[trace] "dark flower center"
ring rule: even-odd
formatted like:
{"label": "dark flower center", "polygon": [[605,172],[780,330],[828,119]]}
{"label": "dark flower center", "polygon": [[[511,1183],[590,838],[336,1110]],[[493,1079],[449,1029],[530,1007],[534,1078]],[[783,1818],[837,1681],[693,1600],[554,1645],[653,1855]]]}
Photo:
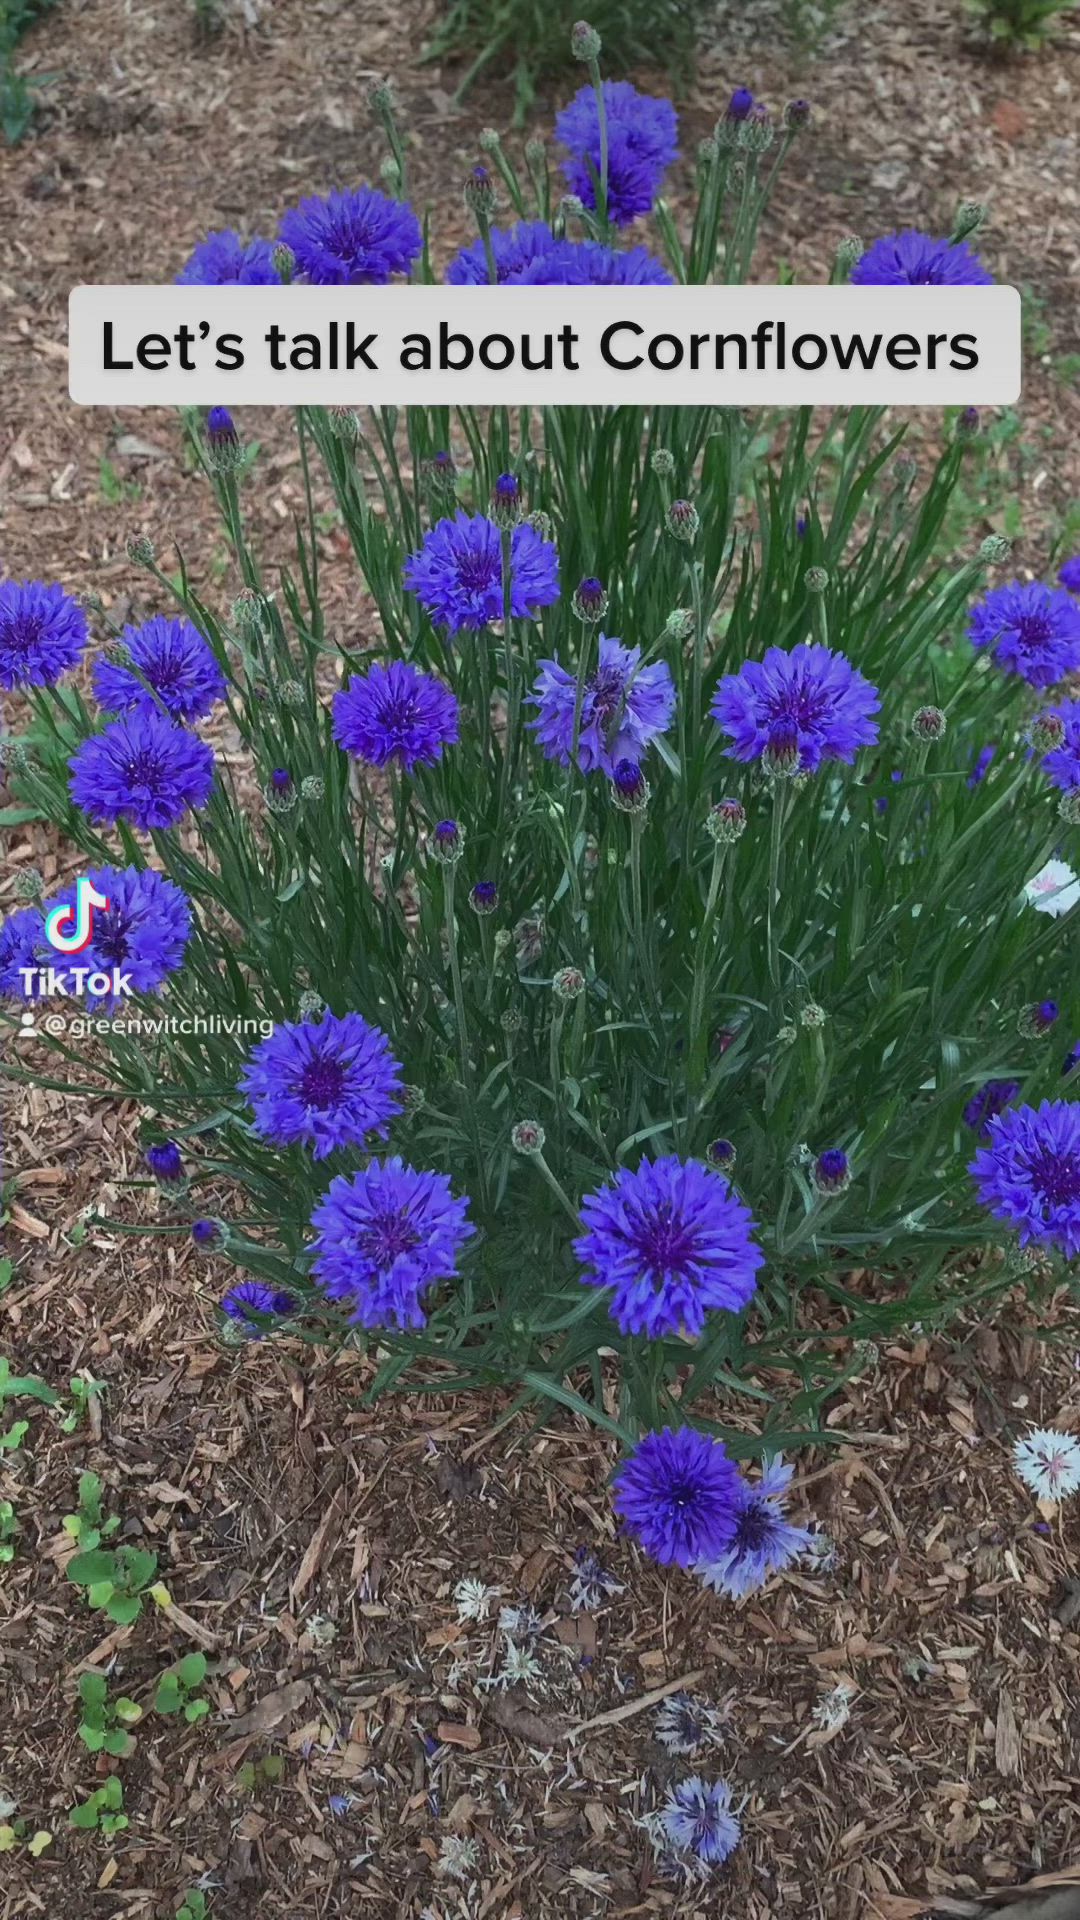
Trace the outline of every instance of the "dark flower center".
{"label": "dark flower center", "polygon": [[337,1105],[340,1101],[345,1082],[345,1070],[339,1061],[318,1055],[306,1065],[300,1078],[299,1091],[302,1099],[307,1106],[323,1110]]}
{"label": "dark flower center", "polygon": [[106,913],[97,915],[94,926],[94,948],[111,965],[120,965],[126,958],[129,951],[129,935],[131,931],[131,917],[117,909],[113,909]]}
{"label": "dark flower center", "polygon": [[1038,1196],[1053,1206],[1080,1203],[1080,1152],[1060,1154],[1044,1148],[1032,1157],[1029,1168],[1032,1184]]}
{"label": "dark flower center", "polygon": [[744,1510],[740,1516],[733,1544],[738,1550],[748,1553],[756,1553],[765,1546],[770,1536],[772,1521],[764,1501],[755,1498]]}
{"label": "dark flower center", "polygon": [[606,724],[621,708],[625,693],[625,678],[618,668],[601,668],[592,679],[591,690],[595,718]]}
{"label": "dark flower center", "polygon": [[666,1205],[659,1208],[642,1224],[638,1244],[644,1261],[662,1274],[673,1272],[684,1272],[693,1255],[693,1238],[683,1221],[674,1216],[671,1207]]}
{"label": "dark flower center", "polygon": [[4,633],[4,641],[15,649],[19,649],[27,653],[42,641],[45,631],[45,622],[39,614],[31,613],[23,613],[20,618],[6,625]]}
{"label": "dark flower center", "polygon": [[1043,612],[1024,613],[1017,622],[1017,630],[1022,644],[1029,647],[1038,647],[1046,644],[1053,637],[1053,624],[1049,616]]}
{"label": "dark flower center", "polygon": [[420,1244],[421,1236],[404,1212],[399,1211],[386,1213],[372,1220],[357,1237],[358,1250],[376,1269],[388,1270],[399,1257],[411,1251]]}
{"label": "dark flower center", "polygon": [[502,569],[499,556],[485,552],[470,552],[460,554],[457,563],[457,571],[461,586],[468,591],[482,591],[494,585]]}
{"label": "dark flower center", "polygon": [[122,770],[126,779],[133,785],[140,785],[156,789],[162,785],[163,770],[160,761],[152,751],[145,749],[132,754],[124,764]]}

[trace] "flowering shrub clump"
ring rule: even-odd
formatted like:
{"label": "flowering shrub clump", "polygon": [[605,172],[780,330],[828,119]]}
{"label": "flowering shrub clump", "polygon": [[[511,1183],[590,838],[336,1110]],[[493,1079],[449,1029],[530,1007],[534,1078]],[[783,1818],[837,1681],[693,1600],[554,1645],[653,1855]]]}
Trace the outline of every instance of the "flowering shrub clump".
{"label": "flowering shrub clump", "polygon": [[[152,606],[91,668],[95,712],[69,676],[89,645],[85,614],[59,586],[0,585],[0,679],[28,703],[28,732],[3,752],[16,800],[61,824],[108,903],[94,923],[89,960],[131,976],[94,1002],[116,1016],[92,1058],[55,1033],[40,1042],[107,1091],[139,1100],[164,1223],[219,1282],[227,1338],[338,1340],[371,1356],[373,1389],[499,1384],[594,1420],[621,1445],[612,1498],[625,1530],[653,1557],[738,1600],[814,1549],[779,1456],[817,1433],[844,1368],[839,1336],[867,1343],[991,1304],[1016,1282],[1018,1242],[1056,1267],[1080,1253],[1075,834],[1080,615],[1067,562],[1060,585],[999,580],[1006,542],[952,559],[944,532],[972,434],[959,430],[920,478],[894,459],[878,412],[771,423],[702,408],[478,414],[412,407],[400,413],[299,412],[297,470],[306,492],[292,567],[268,576],[244,519],[261,467],[228,410],[187,420],[192,451],[217,499],[237,578],[227,605],[202,571],[169,572],[144,535],[132,543]],[[561,161],[577,200],[551,205],[551,166],[531,146],[525,183],[497,140],[467,186],[478,235],[447,267],[454,283],[745,279],[776,166],[808,124],[802,102],[778,120],[743,87],[721,104],[685,220],[657,201],[678,142],[673,108],[597,79],[560,115]],[[405,149],[382,97],[393,186],[305,199],[282,219],[274,272],[313,283],[365,284],[434,270],[404,188]],[[983,280],[967,211],[953,240],[906,234],[848,251],[855,279]],[[663,1819],[663,1845],[687,1861],[718,1863],[738,1838],[725,1790],[687,1781]],[[328,489],[365,594],[364,642],[332,643],[319,577]],[[12,1020],[41,989],[48,902],[27,900],[0,927],[0,989]],[[217,234],[197,248],[182,277],[249,280],[266,269],[266,245]],[[653,212],[647,244],[623,246],[622,223]],[[133,1002],[148,1014],[136,1041],[123,1026]],[[224,719],[243,752],[214,753]],[[600,1572],[581,1571],[580,1594],[603,1592]]]}

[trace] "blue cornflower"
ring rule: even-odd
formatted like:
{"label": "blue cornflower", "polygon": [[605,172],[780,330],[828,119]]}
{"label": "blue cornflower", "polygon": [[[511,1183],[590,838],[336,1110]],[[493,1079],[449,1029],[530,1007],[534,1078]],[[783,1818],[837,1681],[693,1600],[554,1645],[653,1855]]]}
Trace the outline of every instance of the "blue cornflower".
{"label": "blue cornflower", "polygon": [[347,1304],[353,1321],[367,1327],[420,1328],[427,1322],[423,1296],[440,1283],[456,1276],[459,1249],[475,1230],[467,1218],[468,1198],[456,1198],[445,1175],[413,1169],[396,1156],[381,1162],[376,1159],[351,1177],[337,1176],[313,1212],[311,1223],[317,1234],[313,1247],[312,1271],[330,1298]]}
{"label": "blue cornflower", "polygon": [[723,1864],[738,1845],[741,1838],[741,1824],[731,1809],[732,1792],[728,1784],[721,1781],[707,1781],[698,1776],[691,1776],[671,1788],[664,1804],[655,1817],[654,1827],[664,1846],[675,1854],[675,1863],[697,1873]]}
{"label": "blue cornflower", "polygon": [[1007,1110],[991,1122],[989,1143],[968,1167],[975,1179],[980,1203],[994,1215],[1017,1229],[1021,1246],[1033,1241],[1055,1245],[1071,1260],[1080,1252],[1080,1102],[1067,1100],[1043,1101],[1037,1109],[1027,1105]]}
{"label": "blue cornflower", "polygon": [[224,1223],[220,1219],[206,1217],[197,1219],[191,1224],[190,1235],[193,1244],[203,1250],[217,1252],[224,1250],[228,1240],[228,1233]]}
{"label": "blue cornflower", "polygon": [[749,661],[736,673],[721,679],[709,711],[731,741],[727,755],[743,762],[765,758],[792,771],[816,772],[825,760],[853,761],[859,748],[878,739],[878,725],[871,717],[880,706],[877,690],[841,655],[822,645],[801,645],[789,652],[775,646],[768,649],[762,661]]}
{"label": "blue cornflower", "polygon": [[296,1301],[292,1294],[259,1281],[240,1282],[228,1290],[220,1302],[222,1313],[241,1326],[247,1338],[261,1339],[270,1328],[258,1322],[289,1314],[295,1309]]}
{"label": "blue cornflower", "polygon": [[660,1564],[689,1568],[700,1561],[716,1558],[733,1539],[738,1522],[741,1476],[722,1443],[690,1426],[647,1433],[617,1471],[613,1480],[615,1510],[646,1553]]}
{"label": "blue cornflower", "polygon": [[179,1147],[175,1141],[169,1140],[153,1144],[146,1149],[145,1160],[156,1180],[166,1185],[176,1185],[184,1179],[184,1163]]}
{"label": "blue cornflower", "polygon": [[[109,972],[116,966],[128,977],[134,993],[154,993],[169,975],[181,968],[193,924],[189,902],[179,887],[155,869],[131,866],[121,869],[108,866],[87,871],[94,888],[110,901],[107,909],[95,909],[90,943],[78,956],[79,964],[94,972]],[[47,905],[49,910],[64,903],[73,913],[76,895],[62,887]]]}
{"label": "blue cornflower", "polygon": [[694,1338],[702,1332],[707,1313],[714,1310],[741,1311],[752,1297],[764,1256],[754,1240],[752,1215],[724,1177],[698,1161],[671,1155],[652,1161],[644,1158],[635,1171],[621,1167],[604,1187],[584,1199],[579,1213],[586,1232],[574,1242],[574,1252],[587,1270],[581,1277],[585,1284],[612,1290],[610,1312],[623,1333],[655,1337],[682,1332]]}
{"label": "blue cornflower", "polygon": [[164,707],[174,719],[190,722],[206,715],[224,695],[227,682],[209,645],[188,620],[155,615],[141,626],[126,625],[118,638],[131,663],[122,665],[104,659],[96,661],[93,672],[93,691],[102,708],[111,713],[120,713],[135,707]]}
{"label": "blue cornflower", "polygon": [[176,278],[176,284],[215,286],[230,284],[255,285],[279,285],[279,277],[273,268],[271,243],[257,236],[245,244],[233,229],[209,232],[196,247]]}
{"label": "blue cornflower", "polygon": [[729,1545],[717,1556],[704,1559],[695,1569],[707,1586],[736,1600],[759,1589],[811,1547],[812,1535],[808,1529],[792,1526],[785,1517],[783,1506],[794,1470],[777,1458],[766,1458],[757,1484],[741,1479],[736,1531]]}
{"label": "blue cornflower", "polygon": [[[528,267],[551,251],[557,244],[550,225],[542,221],[521,221],[508,230],[492,228],[489,235],[496,271],[496,284],[517,284]],[[461,250],[448,265],[445,277],[449,284],[488,285],[490,278],[486,251],[481,237]]]}
{"label": "blue cornflower", "polygon": [[352,678],[348,688],[336,694],[333,705],[333,734],[341,748],[369,763],[380,767],[395,759],[410,773],[417,764],[435,765],[446,746],[459,742],[458,701],[440,679],[423,673],[408,663],[393,661],[389,666],[373,665],[365,674]]}
{"label": "blue cornflower", "polygon": [[333,191],[324,197],[310,196],[282,216],[278,236],[294,253],[298,277],[319,285],[385,285],[396,274],[407,275],[422,249],[422,234],[416,215],[407,203],[390,198],[374,189],[362,187],[351,191]]}
{"label": "blue cornflower", "polygon": [[967,635],[976,649],[989,649],[994,662],[1005,671],[1015,673],[1036,688],[1053,686],[1080,667],[1080,609],[1065,591],[1034,583],[1013,582],[992,590],[972,608]]}
{"label": "blue cornflower", "polygon": [[138,708],[85,741],[69,761],[71,800],[95,821],[129,820],[143,831],[175,826],[190,808],[201,808],[209,798],[214,776],[214,756],[211,748],[185,729],[156,711]]}
{"label": "blue cornflower", "polygon": [[993,280],[978,256],[966,243],[931,236],[913,228],[880,237],[864,252],[853,268],[850,278],[853,285],[990,285]]}
{"label": "blue cornflower", "polygon": [[352,1011],[340,1017],[327,1012],[321,1019],[282,1024],[253,1050],[239,1081],[254,1110],[254,1131],[281,1146],[309,1142],[316,1160],[344,1147],[361,1146],[372,1133],[385,1137],[388,1120],[401,1110],[401,1071],[384,1033]]}
{"label": "blue cornflower", "polygon": [[739,87],[732,91],[726,113],[726,117],[731,120],[739,121],[748,119],[757,104],[752,89],[745,87]]}
{"label": "blue cornflower", "polygon": [[55,962],[56,956],[45,939],[43,916],[37,907],[28,907],[15,911],[0,924],[0,996],[22,1000],[41,996],[32,989],[28,994],[27,983],[21,978],[21,969],[37,970]]}
{"label": "blue cornflower", "polygon": [[[678,119],[670,101],[643,95],[630,83],[606,81],[602,86],[608,143],[607,211],[612,222],[621,226],[650,211],[662,178],[677,153]],[[597,186],[602,171],[599,108],[594,88],[586,83],[556,118],[555,134],[571,155],[562,167],[570,192],[578,196],[585,207],[595,210]]]}
{"label": "blue cornflower", "polygon": [[1080,554],[1068,558],[1060,568],[1057,577],[1061,585],[1072,593],[1080,593]]}
{"label": "blue cornflower", "polygon": [[87,643],[88,627],[81,607],[57,585],[9,580],[0,583],[0,686],[7,688],[53,685],[61,675],[78,664]]}
{"label": "blue cornflower", "polygon": [[225,452],[233,455],[239,448],[239,435],[231,413],[225,406],[213,406],[208,411],[205,424],[206,441],[211,452],[220,455]]}
{"label": "blue cornflower", "polygon": [[[578,724],[577,762],[584,773],[600,770],[612,778],[617,764],[625,759],[637,764],[654,738],[668,730],[677,700],[670,669],[663,660],[642,665],[641,648],[624,646],[618,638],[599,635],[597,668],[585,682]],[[539,673],[529,700],[537,709],[537,717],[529,723],[536,731],[545,756],[567,767],[571,760],[578,678],[553,658],[539,661]]]}
{"label": "blue cornflower", "polygon": [[1064,725],[1064,735],[1059,745],[1044,756],[1042,763],[1043,770],[1056,788],[1068,792],[1080,786],[1080,700],[1070,700],[1052,710]]}
{"label": "blue cornflower", "polygon": [[962,1116],[965,1124],[974,1131],[986,1138],[990,1138],[990,1122],[1009,1106],[1019,1091],[1019,1083],[1008,1080],[990,1080],[966,1103]]}
{"label": "blue cornflower", "polygon": [[994,742],[985,745],[979,750],[966,782],[968,788],[973,789],[982,783],[985,778],[997,750]]}
{"label": "blue cornflower", "polygon": [[[444,518],[427,534],[420,549],[408,558],[404,572],[405,587],[414,592],[435,624],[446,627],[451,635],[480,628],[503,617],[502,535],[492,519],[459,511],[453,519]],[[559,571],[557,550],[524,521],[511,532],[511,613],[514,618],[534,617],[540,609],[559,600]]]}
{"label": "blue cornflower", "polygon": [[563,240],[541,255],[523,270],[518,279],[521,285],[674,285],[673,278],[643,246],[622,251],[609,249],[593,243]]}

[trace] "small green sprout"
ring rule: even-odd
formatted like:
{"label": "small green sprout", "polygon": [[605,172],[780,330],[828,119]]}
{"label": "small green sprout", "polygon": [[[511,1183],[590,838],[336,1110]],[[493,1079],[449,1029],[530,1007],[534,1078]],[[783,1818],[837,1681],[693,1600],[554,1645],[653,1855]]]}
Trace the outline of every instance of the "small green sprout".
{"label": "small green sprout", "polygon": [[6,1356],[0,1356],[0,1404],[7,1399],[20,1396],[35,1399],[47,1405],[54,1406],[59,1403],[59,1396],[46,1383],[35,1376],[13,1376]]}
{"label": "small green sprout", "polygon": [[15,1421],[12,1426],[0,1435],[0,1451],[13,1451],[20,1447],[26,1434],[29,1430],[29,1422],[25,1420]]}
{"label": "small green sprout", "polygon": [[204,1698],[194,1697],[206,1678],[208,1666],[205,1654],[197,1652],[188,1655],[160,1676],[154,1700],[155,1711],[167,1715],[181,1712],[189,1723],[197,1722],[210,1712],[210,1703]]}
{"label": "small green sprout", "polygon": [[74,1584],[85,1588],[90,1608],[103,1610],[114,1623],[124,1626],[133,1623],[141,1613],[143,1595],[153,1579],[157,1566],[156,1555],[134,1547],[122,1545],[114,1550],[97,1549],[78,1553],[67,1565],[67,1576]]}
{"label": "small green sprout", "polygon": [[129,1821],[123,1810],[123,1786],[118,1776],[112,1774],[87,1800],[71,1810],[68,1816],[69,1824],[77,1829],[98,1830],[109,1836],[128,1827]]}
{"label": "small green sprout", "polygon": [[9,1563],[13,1560],[15,1552],[14,1540],[20,1529],[20,1525],[15,1515],[13,1504],[7,1500],[1,1500],[0,1505],[0,1563]]}
{"label": "small green sprout", "polygon": [[106,1384],[91,1377],[74,1377],[69,1380],[69,1389],[74,1407],[61,1424],[61,1431],[66,1434],[74,1433],[82,1419],[89,1420],[93,1405],[98,1402],[106,1390]]}
{"label": "small green sprout", "polygon": [[80,1739],[91,1752],[104,1752],[115,1757],[125,1757],[133,1751],[136,1742],[126,1729],[142,1717],[142,1708],[124,1695],[110,1702],[105,1677],[95,1671],[86,1671],[80,1677],[79,1694],[82,1709],[79,1730]]}
{"label": "small green sprout", "polygon": [[102,1483],[100,1477],[91,1471],[80,1474],[77,1512],[64,1516],[62,1523],[65,1531],[87,1552],[92,1551],[115,1532],[120,1523],[119,1516],[104,1518],[102,1503]]}
{"label": "small green sprout", "polygon": [[258,1786],[276,1784],[282,1778],[284,1771],[284,1760],[280,1755],[270,1754],[260,1759],[246,1762],[239,1768],[237,1775],[238,1786],[247,1791],[254,1791]]}
{"label": "small green sprout", "polygon": [[209,1905],[205,1893],[197,1888],[192,1888],[184,1895],[181,1906],[177,1909],[175,1920],[205,1920],[209,1912]]}
{"label": "small green sprout", "polygon": [[52,1844],[53,1836],[50,1830],[39,1829],[29,1834],[30,1824],[28,1819],[20,1817],[9,1823],[0,1824],[0,1853],[13,1852],[19,1843],[24,1843],[27,1852],[36,1859]]}

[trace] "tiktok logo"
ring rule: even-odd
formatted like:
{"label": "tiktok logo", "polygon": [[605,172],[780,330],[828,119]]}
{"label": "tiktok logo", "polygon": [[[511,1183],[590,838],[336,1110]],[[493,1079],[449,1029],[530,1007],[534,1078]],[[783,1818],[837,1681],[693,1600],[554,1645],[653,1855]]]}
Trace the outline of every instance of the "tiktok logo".
{"label": "tiktok logo", "polygon": [[92,882],[86,877],[80,877],[75,884],[75,898],[74,905],[65,902],[51,909],[45,917],[45,934],[50,946],[67,956],[84,951],[91,944],[95,909],[108,910],[109,898],[96,890]]}

